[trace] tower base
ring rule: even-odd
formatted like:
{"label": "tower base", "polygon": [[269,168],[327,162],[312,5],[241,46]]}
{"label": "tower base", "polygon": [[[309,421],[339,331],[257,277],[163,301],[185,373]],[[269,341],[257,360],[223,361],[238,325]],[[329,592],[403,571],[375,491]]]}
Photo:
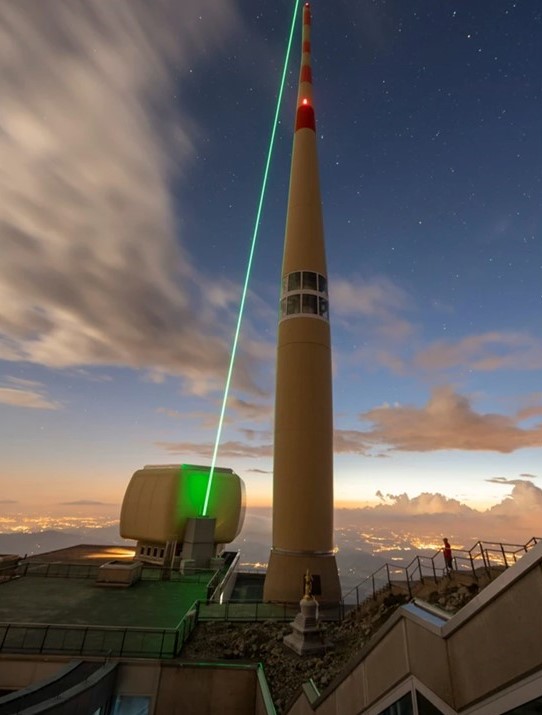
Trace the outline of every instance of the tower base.
{"label": "tower base", "polygon": [[304,577],[308,568],[313,580],[313,594],[320,605],[337,605],[341,599],[341,589],[335,557],[333,553],[323,554],[296,552],[282,552],[272,548],[265,580],[263,597],[264,601],[298,604],[304,592]]}

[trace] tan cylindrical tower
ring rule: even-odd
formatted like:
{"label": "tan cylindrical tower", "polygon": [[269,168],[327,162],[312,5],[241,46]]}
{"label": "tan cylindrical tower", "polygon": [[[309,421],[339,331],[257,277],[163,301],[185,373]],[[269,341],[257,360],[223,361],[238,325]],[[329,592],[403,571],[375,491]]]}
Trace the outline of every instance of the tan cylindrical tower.
{"label": "tan cylindrical tower", "polygon": [[313,577],[313,592],[320,603],[337,603],[342,595],[333,547],[333,437],[330,335],[326,263],[316,145],[310,53],[310,8],[308,2],[303,9],[302,57],[293,148],[283,262],[280,314],[278,332],[275,416],[273,500],[273,542],[264,589],[264,600],[297,603],[303,594],[304,576],[308,568]]}

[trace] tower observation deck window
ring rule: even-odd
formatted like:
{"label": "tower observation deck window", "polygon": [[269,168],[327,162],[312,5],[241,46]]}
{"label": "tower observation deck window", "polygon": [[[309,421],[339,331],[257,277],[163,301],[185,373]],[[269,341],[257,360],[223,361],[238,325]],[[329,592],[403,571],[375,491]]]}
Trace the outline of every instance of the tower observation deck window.
{"label": "tower observation deck window", "polygon": [[319,300],[318,314],[323,317],[329,320],[329,303],[327,299],[327,298],[318,297],[318,302]]}
{"label": "tower observation deck window", "polygon": [[294,294],[286,297],[286,315],[292,315],[300,313],[300,298],[301,298],[300,294]]}
{"label": "tower observation deck window", "polygon": [[318,291],[318,277],[316,273],[304,271],[303,274],[303,290]]}
{"label": "tower observation deck window", "polygon": [[289,292],[301,289],[301,272],[290,273],[287,279],[287,291]]}
{"label": "tower observation deck window", "polygon": [[316,316],[325,320],[329,321],[329,306],[327,288],[327,277],[313,271],[296,271],[284,276],[282,282],[282,290],[280,310],[280,319],[297,315],[309,315]]}
{"label": "tower observation deck window", "polygon": [[302,312],[315,315],[318,315],[318,296],[311,294],[304,293],[302,296]]}

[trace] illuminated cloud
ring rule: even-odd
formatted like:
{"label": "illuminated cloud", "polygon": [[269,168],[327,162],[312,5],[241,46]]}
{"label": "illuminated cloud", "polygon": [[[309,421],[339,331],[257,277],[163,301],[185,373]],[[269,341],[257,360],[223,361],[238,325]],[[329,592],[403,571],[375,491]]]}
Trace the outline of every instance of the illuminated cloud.
{"label": "illuminated cloud", "polygon": [[519,421],[529,419],[533,417],[542,416],[542,405],[532,405],[532,406],[524,408],[518,411],[516,416]]}
{"label": "illuminated cloud", "polygon": [[508,453],[521,448],[539,446],[542,440],[542,425],[529,429],[521,429],[513,418],[492,413],[484,414],[476,413],[472,408],[468,399],[456,393],[449,387],[442,387],[434,389],[426,406],[419,408],[406,406],[380,407],[371,410],[361,415],[362,419],[374,423],[369,431],[359,432],[359,440],[374,444],[389,445],[393,450],[423,452],[448,449],[461,450],[484,450]]}
{"label": "illuminated cloud", "polygon": [[[335,279],[330,289],[330,297],[332,301],[334,314],[341,317],[363,316],[385,318],[396,323],[395,313],[404,311],[411,303],[410,298],[403,289],[398,286],[385,276],[376,276],[368,280],[359,278],[353,279]],[[405,332],[404,321],[400,325],[400,332]]]}
{"label": "illuminated cloud", "polygon": [[45,387],[40,383],[36,381],[7,376],[3,381],[4,385],[0,385],[0,403],[16,407],[21,407],[33,409],[50,410],[56,410],[62,408],[61,404],[51,399],[46,393]]}
{"label": "illuminated cloud", "polygon": [[377,494],[382,502],[371,509],[380,514],[389,512],[398,513],[411,516],[441,514],[472,514],[474,510],[455,499],[449,498],[439,493],[422,493],[415,497],[411,498],[405,493],[397,495],[389,494],[384,495],[379,491]]}
{"label": "illuminated cloud", "polygon": [[439,493],[423,493],[416,496],[385,494],[379,489],[375,494],[380,500],[379,504],[358,509],[338,510],[337,514],[339,523],[374,528],[396,540],[397,532],[405,535],[416,534],[449,535],[469,546],[477,539],[507,542],[512,539],[521,544],[531,537],[540,535],[540,514],[542,510],[542,490],[528,480],[498,479],[488,481],[513,486],[511,493],[496,505],[485,510],[474,509],[456,499],[449,498]]}
{"label": "illuminated cloud", "polygon": [[492,371],[502,369],[529,370],[537,370],[542,368],[542,341],[538,340],[527,334],[506,332],[489,332],[478,335],[469,336],[457,341],[441,340],[418,352],[413,361],[415,367],[430,371],[445,370],[457,367],[462,367],[477,371]]}
{"label": "illuminated cloud", "polygon": [[271,431],[265,430],[244,429],[240,429],[241,434],[243,434],[248,440],[253,441],[259,441],[263,440],[267,441],[272,439],[272,435]]}
{"label": "illuminated cloud", "polygon": [[183,415],[178,411],[176,410],[163,407],[160,407],[155,410],[158,414],[163,414],[174,419],[181,419]]}
{"label": "illuminated cloud", "polygon": [[273,405],[264,403],[260,403],[244,400],[232,394],[228,400],[228,410],[235,413],[237,419],[252,422],[257,422],[270,421],[273,414]]}
{"label": "illuminated cloud", "polygon": [[511,494],[502,501],[489,510],[489,514],[494,517],[496,516],[509,519],[519,519],[524,521],[530,517],[536,526],[536,535],[540,534],[540,515],[542,512],[542,490],[530,481],[526,480],[509,480],[507,484],[513,484],[513,488]]}
{"label": "illuminated cloud", "polygon": [[[273,448],[271,444],[259,445],[254,445],[236,441],[224,441],[220,446],[218,457],[219,462],[225,458],[259,458],[272,456]],[[214,443],[176,442],[157,442],[156,445],[171,454],[196,455],[199,457],[211,458],[214,450]]]}
{"label": "illuminated cloud", "polygon": [[60,502],[61,505],[70,506],[109,506],[110,504],[101,501],[91,500],[87,500],[83,499],[81,500]]}
{"label": "illuminated cloud", "polygon": [[[2,159],[0,170],[0,225],[3,241],[0,275],[0,359],[21,360],[59,368],[89,365],[112,365],[146,368],[183,376],[200,395],[222,382],[229,351],[228,320],[215,319],[231,307],[236,291],[234,287],[203,280],[177,240],[170,188],[173,178],[185,175],[194,149],[194,128],[182,109],[183,80],[190,68],[239,27],[232,3],[224,0],[201,0],[197,3],[136,0],[55,4],[54,13],[48,3],[21,0],[0,6],[0,152]],[[247,367],[251,361],[241,356],[236,381],[246,389],[254,389]],[[223,335],[217,334],[217,326],[225,325]]]}
{"label": "illuminated cloud", "polygon": [[367,455],[370,449],[370,446],[363,432],[354,430],[348,430],[336,429],[334,432],[334,453],[355,454],[362,454]]}

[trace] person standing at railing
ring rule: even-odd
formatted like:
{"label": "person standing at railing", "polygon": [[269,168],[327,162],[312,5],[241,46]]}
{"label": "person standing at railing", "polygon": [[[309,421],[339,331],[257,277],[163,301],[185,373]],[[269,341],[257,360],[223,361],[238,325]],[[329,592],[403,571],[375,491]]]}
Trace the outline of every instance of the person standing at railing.
{"label": "person standing at railing", "polygon": [[448,538],[443,538],[444,547],[442,548],[444,558],[446,571],[449,573],[453,570],[453,563],[452,550],[448,540]]}

